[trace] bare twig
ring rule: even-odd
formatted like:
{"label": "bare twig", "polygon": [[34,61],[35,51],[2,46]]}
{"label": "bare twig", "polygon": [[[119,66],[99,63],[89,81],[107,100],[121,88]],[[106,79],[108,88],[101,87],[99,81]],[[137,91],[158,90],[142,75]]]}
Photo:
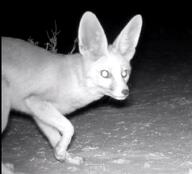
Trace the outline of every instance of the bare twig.
{"label": "bare twig", "polygon": [[29,42],[34,45],[38,45],[40,43],[38,41],[34,41],[34,38],[33,40],[30,36],[28,39],[28,43]]}
{"label": "bare twig", "polygon": [[73,47],[71,51],[70,50],[70,54],[74,54],[72,53],[74,52],[76,48],[76,44],[78,43],[78,39],[77,37],[74,41]]}
{"label": "bare twig", "polygon": [[58,41],[57,40],[57,36],[60,32],[61,31],[57,31],[57,25],[55,20],[55,27],[54,32],[52,29],[51,32],[51,37],[47,31],[47,37],[48,35],[49,42],[46,43],[45,46],[46,44],[46,49],[52,52],[56,53],[57,51],[57,47],[56,49]]}

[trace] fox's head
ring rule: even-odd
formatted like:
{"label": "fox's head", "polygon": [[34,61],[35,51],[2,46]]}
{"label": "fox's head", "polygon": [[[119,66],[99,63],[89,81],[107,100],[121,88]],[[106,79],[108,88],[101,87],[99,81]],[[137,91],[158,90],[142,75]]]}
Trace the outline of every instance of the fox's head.
{"label": "fox's head", "polygon": [[133,58],[140,34],[142,23],[142,19],[140,15],[135,16],[131,20],[124,28],[116,39],[113,44],[108,46],[108,43],[103,29],[97,18],[94,14],[90,12],[86,12],[82,17],[80,23],[78,33],[79,46],[79,50],[84,60],[86,70],[85,70],[87,82],[88,86],[98,90],[101,94],[106,95],[118,100],[122,100],[126,98],[129,93],[129,89],[127,85],[131,70],[130,61]]}

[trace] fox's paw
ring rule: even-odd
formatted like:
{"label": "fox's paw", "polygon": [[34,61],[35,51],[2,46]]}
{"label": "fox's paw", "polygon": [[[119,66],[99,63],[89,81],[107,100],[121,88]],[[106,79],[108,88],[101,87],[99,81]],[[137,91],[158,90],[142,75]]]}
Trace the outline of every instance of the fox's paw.
{"label": "fox's paw", "polygon": [[61,148],[56,147],[54,153],[56,159],[61,162],[65,161],[66,157],[66,152],[67,154],[66,150],[64,150],[62,149],[61,151]]}
{"label": "fox's paw", "polygon": [[83,158],[78,156],[74,156],[66,151],[59,151],[56,147],[55,152],[55,156],[57,160],[63,162],[65,161],[72,164],[79,165],[83,163],[84,162]]}
{"label": "fox's paw", "polygon": [[84,161],[84,159],[83,158],[78,156],[74,156],[71,154],[67,152],[66,153],[66,161],[72,164],[79,165],[83,163]]}

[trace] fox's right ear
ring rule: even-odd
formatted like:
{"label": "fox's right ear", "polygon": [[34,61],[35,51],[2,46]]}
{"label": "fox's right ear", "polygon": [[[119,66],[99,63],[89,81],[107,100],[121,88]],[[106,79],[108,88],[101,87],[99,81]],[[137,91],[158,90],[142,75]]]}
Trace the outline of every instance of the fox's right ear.
{"label": "fox's right ear", "polygon": [[80,53],[84,56],[90,55],[89,57],[95,60],[99,58],[104,55],[107,51],[107,47],[108,45],[107,41],[106,36],[102,27],[94,13],[87,11],[89,12],[85,12],[82,17],[79,26],[78,35],[79,45],[79,49]]}

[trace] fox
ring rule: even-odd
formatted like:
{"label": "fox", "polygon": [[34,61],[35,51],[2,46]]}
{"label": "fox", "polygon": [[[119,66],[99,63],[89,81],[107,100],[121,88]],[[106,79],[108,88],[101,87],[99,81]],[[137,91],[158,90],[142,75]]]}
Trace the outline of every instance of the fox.
{"label": "fox", "polygon": [[[142,18],[140,14],[136,15],[130,20],[117,37],[113,43],[109,45],[104,31],[96,15],[93,12],[87,11],[81,17],[78,30],[78,45],[79,53],[65,54],[53,53],[45,49],[26,41],[19,39],[7,37],[2,37],[2,117],[1,133],[7,126],[11,109],[17,110],[31,116],[45,136],[54,150],[54,155],[56,160],[70,162],[68,163],[79,165],[83,163],[84,159],[68,152],[68,147],[74,134],[74,127],[70,121],[66,116],[78,109],[87,105],[92,102],[100,99],[105,95],[117,100],[123,100],[127,98],[129,94],[129,89],[127,84],[131,71],[131,66],[130,61],[134,56],[140,35],[142,26]],[[4,174],[12,173],[8,167],[2,163],[2,169]]]}

